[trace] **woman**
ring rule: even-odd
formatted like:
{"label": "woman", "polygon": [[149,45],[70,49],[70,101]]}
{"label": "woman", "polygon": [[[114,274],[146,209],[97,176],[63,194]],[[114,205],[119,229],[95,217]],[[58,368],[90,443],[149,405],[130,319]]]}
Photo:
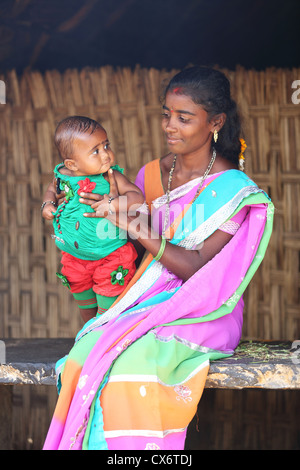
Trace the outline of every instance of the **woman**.
{"label": "woman", "polygon": [[[229,82],[221,72],[204,67],[192,67],[176,75],[170,82],[166,90],[163,108],[162,125],[171,152],[164,158],[151,162],[140,170],[135,183],[143,190],[151,215],[151,227],[140,214],[121,216],[114,223],[125,229],[148,254],[124,293],[104,315],[88,322],[76,338],[74,347],[58,368],[60,395],[45,445],[45,449],[169,449],[183,450],[187,426],[196,412],[208,372],[210,361],[233,354],[241,336],[243,304],[242,295],[263,257],[271,234],[273,209],[271,201],[238,167],[241,152],[240,125],[235,103],[231,99]],[[83,194],[83,202],[95,208],[94,216],[102,216],[105,208],[100,196]],[[118,197],[116,185],[112,175],[110,197]]]}

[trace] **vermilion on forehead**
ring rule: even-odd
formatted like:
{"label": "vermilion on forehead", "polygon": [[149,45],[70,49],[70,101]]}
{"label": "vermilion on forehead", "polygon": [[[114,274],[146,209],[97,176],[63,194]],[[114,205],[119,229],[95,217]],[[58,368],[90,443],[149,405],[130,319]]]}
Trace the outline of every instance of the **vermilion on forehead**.
{"label": "vermilion on forehead", "polygon": [[164,109],[172,113],[176,112],[177,113],[182,114],[186,114],[190,115],[195,116],[195,113],[192,112],[187,110],[179,109],[169,108],[165,105],[164,104],[163,109]]}
{"label": "vermilion on forehead", "polygon": [[172,90],[175,94],[182,94],[183,92],[183,91],[182,87],[177,87]]}
{"label": "vermilion on forehead", "polygon": [[193,115],[197,115],[200,112],[206,112],[200,104],[196,104],[193,100],[189,95],[179,93],[179,94],[174,93],[174,89],[167,92],[167,94],[165,99],[165,103],[162,108],[172,113],[176,112],[177,113],[181,113]]}

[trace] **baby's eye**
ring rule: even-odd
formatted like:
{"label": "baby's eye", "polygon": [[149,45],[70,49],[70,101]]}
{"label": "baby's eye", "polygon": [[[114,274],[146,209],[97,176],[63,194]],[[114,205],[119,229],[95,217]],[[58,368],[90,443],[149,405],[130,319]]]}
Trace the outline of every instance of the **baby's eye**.
{"label": "baby's eye", "polygon": [[98,154],[99,153],[99,149],[95,149],[92,153],[93,154]]}
{"label": "baby's eye", "polygon": [[110,143],[108,143],[104,145],[104,149],[107,150],[111,149],[110,148]]}

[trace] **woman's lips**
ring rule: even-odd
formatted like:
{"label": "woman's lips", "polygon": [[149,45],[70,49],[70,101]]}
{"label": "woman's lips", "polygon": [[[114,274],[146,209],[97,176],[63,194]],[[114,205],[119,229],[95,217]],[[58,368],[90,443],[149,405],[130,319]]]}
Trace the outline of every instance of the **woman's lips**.
{"label": "woman's lips", "polygon": [[167,135],[167,140],[168,144],[175,144],[179,142],[181,140],[174,137],[168,136]]}

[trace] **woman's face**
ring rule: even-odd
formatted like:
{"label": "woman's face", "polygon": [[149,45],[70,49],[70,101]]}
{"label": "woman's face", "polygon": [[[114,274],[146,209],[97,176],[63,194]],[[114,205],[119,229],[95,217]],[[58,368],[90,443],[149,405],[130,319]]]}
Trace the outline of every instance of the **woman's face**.
{"label": "woman's face", "polygon": [[195,104],[189,96],[175,93],[171,91],[167,93],[163,110],[162,128],[166,135],[168,147],[175,154],[181,154],[183,155],[192,154],[202,149],[210,151],[212,135],[214,130],[214,125],[208,121],[208,113],[199,105]]}

